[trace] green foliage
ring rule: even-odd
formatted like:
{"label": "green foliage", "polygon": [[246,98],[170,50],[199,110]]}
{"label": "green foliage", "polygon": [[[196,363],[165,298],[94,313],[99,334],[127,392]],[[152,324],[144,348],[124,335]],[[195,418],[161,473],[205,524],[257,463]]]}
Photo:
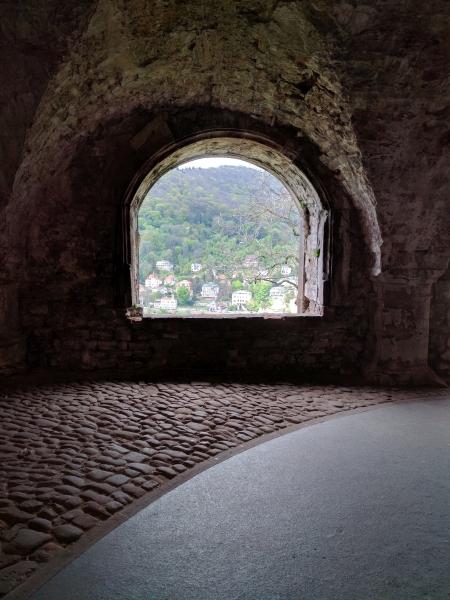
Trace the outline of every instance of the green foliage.
{"label": "green foliage", "polygon": [[254,300],[252,300],[246,305],[246,309],[250,311],[251,312],[258,312],[261,307],[259,303]]}
{"label": "green foliage", "polygon": [[252,303],[256,305],[257,309],[262,308],[266,308],[269,304],[269,295],[272,285],[270,282],[260,281],[250,285],[250,289],[252,293]]}
{"label": "green foliage", "polygon": [[[240,271],[245,257],[253,254],[259,257],[261,267],[272,269],[274,263],[285,264],[287,256],[298,255],[297,241],[292,233],[292,228],[287,222],[275,218],[258,220],[251,206],[261,193],[262,172],[244,167],[224,166],[209,169],[174,169],[162,177],[151,189],[139,210],[139,230],[140,238],[139,261],[139,274],[141,283],[153,271],[158,260],[166,259],[173,263],[175,276],[179,279],[185,277],[192,278],[191,263],[197,262],[203,265],[202,272],[198,274],[203,282],[214,279],[217,273],[224,273],[231,279],[236,271]],[[278,194],[282,188],[281,184],[276,178],[270,178],[270,187]],[[274,257],[282,257],[277,261]]]}
{"label": "green foliage", "polygon": [[188,287],[183,285],[179,287],[176,291],[176,296],[178,304],[182,306],[186,306],[192,304],[190,291]]}
{"label": "green foliage", "polygon": [[241,280],[235,279],[237,280],[233,280],[231,284],[233,293],[235,290],[236,292],[244,288],[243,283]]}

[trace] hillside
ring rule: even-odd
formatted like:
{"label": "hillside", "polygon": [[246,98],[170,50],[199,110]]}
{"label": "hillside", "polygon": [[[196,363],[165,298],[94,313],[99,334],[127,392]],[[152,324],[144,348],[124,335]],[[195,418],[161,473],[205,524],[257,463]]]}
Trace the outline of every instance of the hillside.
{"label": "hillside", "polygon": [[221,273],[231,278],[249,255],[256,255],[262,268],[271,269],[275,263],[288,263],[295,267],[295,259],[286,257],[297,255],[297,241],[293,233],[299,226],[299,215],[280,182],[266,172],[239,166],[222,166],[205,169],[199,168],[175,169],[163,176],[152,188],[142,204],[139,215],[140,249],[140,279],[142,283],[149,273],[155,271],[157,261],[165,259],[174,264],[174,274],[179,277],[191,275],[191,263],[202,263],[204,279],[212,279]]}

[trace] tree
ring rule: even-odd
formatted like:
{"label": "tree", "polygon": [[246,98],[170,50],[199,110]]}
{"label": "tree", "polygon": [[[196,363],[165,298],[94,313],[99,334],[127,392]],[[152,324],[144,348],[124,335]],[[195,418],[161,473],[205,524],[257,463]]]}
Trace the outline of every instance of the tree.
{"label": "tree", "polygon": [[160,299],[162,296],[161,292],[157,291],[156,292],[152,292],[150,295],[150,300],[151,302],[155,302],[155,301]]}
{"label": "tree", "polygon": [[265,308],[269,305],[270,291],[272,284],[266,281],[259,281],[250,285],[250,289],[252,293],[252,300],[255,305],[259,308]]}
{"label": "tree", "polygon": [[186,306],[190,304],[191,304],[191,294],[189,288],[186,286],[180,286],[176,291],[176,295],[177,301],[180,306]]}

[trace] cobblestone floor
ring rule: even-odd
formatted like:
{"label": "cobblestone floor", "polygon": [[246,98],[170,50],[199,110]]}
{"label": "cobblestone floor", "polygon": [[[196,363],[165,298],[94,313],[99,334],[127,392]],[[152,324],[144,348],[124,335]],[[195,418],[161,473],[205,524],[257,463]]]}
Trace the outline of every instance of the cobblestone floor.
{"label": "cobblestone floor", "polygon": [[122,383],[101,382],[34,387],[0,396],[1,425],[0,434],[0,598],[85,534],[140,497],[201,462],[258,437],[298,423],[338,412],[394,400],[440,395],[441,391],[400,391],[364,388],[302,386],[290,385],[211,384],[207,383],[176,384]]}

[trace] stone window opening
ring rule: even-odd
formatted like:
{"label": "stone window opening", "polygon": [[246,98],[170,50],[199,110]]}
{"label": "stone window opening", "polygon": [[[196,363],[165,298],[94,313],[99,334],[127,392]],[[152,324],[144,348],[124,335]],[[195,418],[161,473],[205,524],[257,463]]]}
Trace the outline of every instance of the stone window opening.
{"label": "stone window opening", "polygon": [[[216,318],[243,317],[278,317],[323,316],[325,289],[329,279],[329,211],[325,209],[315,188],[307,177],[290,158],[262,143],[241,138],[216,137],[186,144],[156,161],[136,185],[129,208],[130,238],[130,277],[132,306],[127,315],[133,320],[140,320],[143,316],[153,318],[195,317]],[[145,203],[151,202],[152,188],[156,189],[165,176],[190,162],[206,158],[218,157],[237,159],[258,168],[267,178],[278,182],[284,194],[296,211],[298,226],[295,262],[295,270],[291,258],[277,262],[278,273],[265,273],[267,265],[256,264],[259,258],[250,254],[243,259],[244,273],[251,273],[252,280],[247,279],[242,287],[231,288],[229,297],[222,302],[215,302],[223,290],[221,276],[228,277],[226,284],[233,286],[238,280],[210,269],[215,275],[205,279],[204,267],[199,258],[193,255],[190,267],[190,276],[178,281],[180,274],[174,275],[174,265],[164,256],[154,256],[148,273],[140,272],[139,255],[141,239],[139,228],[139,213]],[[198,285],[199,275],[203,276],[202,288],[196,290],[195,310],[180,310],[179,301],[183,302],[184,294],[191,300],[193,282]],[[253,285],[264,280],[267,284],[265,304],[258,304],[252,297],[252,292],[261,290]],[[288,295],[289,311],[287,301],[281,298],[281,292],[288,287],[293,288],[294,304]],[[177,292],[178,284],[183,284],[188,294]],[[161,294],[149,293],[157,288]]]}

